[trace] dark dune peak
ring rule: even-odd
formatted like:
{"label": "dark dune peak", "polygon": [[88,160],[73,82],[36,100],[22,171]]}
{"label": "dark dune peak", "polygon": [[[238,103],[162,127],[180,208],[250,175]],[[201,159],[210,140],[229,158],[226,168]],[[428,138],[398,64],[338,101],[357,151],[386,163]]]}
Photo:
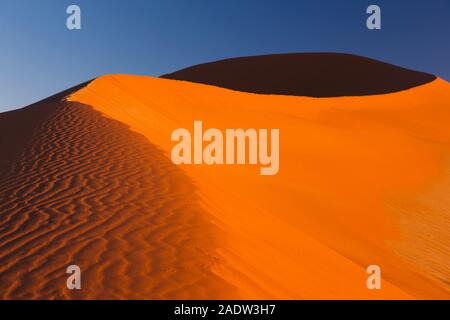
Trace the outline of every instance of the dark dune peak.
{"label": "dark dune peak", "polygon": [[433,81],[436,77],[430,74],[414,71],[368,58],[349,54],[331,53],[294,53],[290,54],[279,54],[234,58],[194,66],[161,76],[163,78],[188,81],[222,87],[235,90],[254,93],[320,97],[355,96],[381,94],[395,92],[407,89]]}

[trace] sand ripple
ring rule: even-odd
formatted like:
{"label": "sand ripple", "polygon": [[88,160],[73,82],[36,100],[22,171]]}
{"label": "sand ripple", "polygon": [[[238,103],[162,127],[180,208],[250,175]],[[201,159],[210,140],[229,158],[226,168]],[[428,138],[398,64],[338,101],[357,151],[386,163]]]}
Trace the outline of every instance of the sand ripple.
{"label": "sand ripple", "polygon": [[[198,204],[194,186],[181,170],[174,166],[161,150],[148,142],[145,137],[131,131],[120,122],[106,118],[91,108],[77,103],[62,102],[57,98],[33,107],[1,115],[2,136],[15,137],[16,141],[1,141],[2,148],[9,157],[2,159],[0,170],[0,299],[98,298],[109,299],[133,298],[137,299],[186,298],[219,298],[233,290],[211,271],[212,266],[220,262],[220,258],[215,252],[219,234],[217,228],[205,218],[206,214]],[[82,270],[82,291],[69,291],[66,287],[66,266],[78,264]],[[6,123],[19,119],[29,125],[26,129],[12,127]]]}

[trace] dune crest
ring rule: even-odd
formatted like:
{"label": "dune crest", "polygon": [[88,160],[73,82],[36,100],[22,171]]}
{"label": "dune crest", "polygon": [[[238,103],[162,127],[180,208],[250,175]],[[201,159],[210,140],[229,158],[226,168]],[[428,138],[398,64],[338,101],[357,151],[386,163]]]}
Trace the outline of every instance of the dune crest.
{"label": "dune crest", "polygon": [[[256,168],[244,166],[181,166],[182,170],[197,187],[201,206],[220,229],[224,239],[216,248],[222,262],[211,267],[212,272],[237,291],[228,293],[227,298],[354,298],[358,299],[379,298],[450,298],[450,289],[447,280],[450,276],[449,229],[436,226],[448,225],[449,214],[448,201],[442,192],[450,183],[447,177],[450,140],[450,85],[441,79],[401,92],[361,97],[316,98],[253,94],[182,81],[123,75],[110,75],[99,78],[69,97],[69,101],[89,105],[107,117],[122,122],[160,148],[168,158],[172,147],[170,136],[175,129],[189,126],[199,118],[215,128],[280,128],[280,172],[275,176],[266,177],[255,174]],[[373,264],[382,267],[383,290],[366,290],[366,267]],[[431,236],[421,240],[424,227]]]}

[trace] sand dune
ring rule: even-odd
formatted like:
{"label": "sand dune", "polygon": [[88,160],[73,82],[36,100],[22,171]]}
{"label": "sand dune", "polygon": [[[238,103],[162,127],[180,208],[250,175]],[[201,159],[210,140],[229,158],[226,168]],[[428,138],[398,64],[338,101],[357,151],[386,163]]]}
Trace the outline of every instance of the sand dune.
{"label": "sand dune", "polygon": [[[71,96],[70,100],[88,104],[112,119],[119,119],[160,147],[168,155],[172,145],[168,137],[175,128],[190,128],[193,120],[202,119],[208,126],[218,128],[281,128],[281,163],[279,175],[271,177],[259,176],[257,168],[245,166],[186,166],[182,168],[198,188],[201,202],[212,219],[217,221],[227,242],[218,248],[222,263],[215,265],[212,271],[238,289],[238,297],[253,298],[449,298],[448,203],[444,194],[449,182],[447,174],[450,133],[448,129],[450,93],[448,83],[439,79],[423,86],[392,94],[358,97],[316,99],[312,98],[250,94],[187,82],[121,75],[103,77]],[[365,287],[366,267],[372,264],[380,265],[383,271],[384,290],[371,292]]]}
{"label": "sand dune", "polygon": [[433,81],[437,78],[430,74],[410,70],[364,57],[349,54],[333,53],[291,53],[233,58],[197,65],[161,76],[164,78],[213,85],[225,88],[253,93],[319,97],[356,96],[390,93],[407,89]]}
{"label": "sand dune", "polygon": [[[126,75],[109,75],[97,79],[84,86],[24,109],[0,115],[2,157],[0,171],[0,298],[12,299],[105,298],[186,299],[217,298],[350,299],[450,298],[450,239],[449,222],[450,84],[440,79],[401,92],[361,97],[315,98],[247,93],[191,82]],[[280,128],[280,172],[274,176],[261,176],[257,166],[176,166],[170,161],[171,133],[176,128],[191,128],[194,120],[202,120],[208,128]],[[67,291],[65,266],[79,264],[83,272],[83,290]],[[366,286],[366,267],[373,263],[382,267],[382,290],[368,290]]]}
{"label": "sand dune", "polygon": [[[213,224],[206,220],[193,192],[193,186],[180,169],[172,165],[163,152],[120,122],[104,118],[101,114],[82,104],[61,102],[61,97],[20,111],[2,115],[0,123],[15,123],[15,130],[10,129],[7,136],[11,139],[28,129],[25,139],[15,140],[24,143],[14,159],[3,165],[0,180],[1,189],[0,260],[0,298],[7,299],[100,298],[105,299],[135,298],[160,299],[193,296],[197,298],[219,298],[233,291],[232,287],[208,269],[218,261],[215,252],[219,240]],[[75,263],[82,268],[82,291],[66,290],[66,267]],[[20,127],[16,123],[25,119],[33,119],[34,128]],[[3,144],[2,154],[11,154],[12,150]]]}

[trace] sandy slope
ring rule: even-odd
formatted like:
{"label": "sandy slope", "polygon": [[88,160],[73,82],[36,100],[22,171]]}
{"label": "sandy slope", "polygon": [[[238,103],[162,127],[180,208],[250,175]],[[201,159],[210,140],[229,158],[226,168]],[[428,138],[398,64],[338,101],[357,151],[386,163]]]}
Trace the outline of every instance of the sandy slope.
{"label": "sandy slope", "polygon": [[211,85],[234,90],[253,93],[291,95],[295,96],[324,97],[360,96],[397,92],[428,83],[436,79],[434,75],[407,69],[387,63],[356,55],[350,54],[326,52],[319,53],[313,52],[309,53],[298,53],[274,54],[233,58],[196,65],[160,76],[164,78]]}
{"label": "sandy slope", "polygon": [[[105,299],[142,298],[155,299],[192,297],[201,298],[220,298],[235,291],[230,285],[209,270],[217,263],[216,248],[219,242],[215,226],[205,218],[206,214],[197,203],[192,184],[182,171],[171,163],[158,148],[120,122],[107,119],[90,107],[77,103],[61,103],[61,96],[25,109],[0,115],[1,134],[5,139],[0,142],[3,154],[0,179],[0,299],[100,298]],[[66,267],[72,264],[80,265],[82,272],[82,291],[69,291],[66,287]]]}
{"label": "sandy slope", "polygon": [[[281,171],[275,176],[260,176],[258,168],[250,166],[185,166],[181,168],[197,188],[206,221],[214,221],[220,228],[216,234],[224,240],[215,248],[220,262],[211,266],[212,273],[238,290],[225,296],[233,298],[450,298],[450,258],[448,177],[450,136],[450,84],[440,79],[422,86],[395,93],[362,97],[315,98],[251,94],[188,82],[123,75],[110,75],[98,79],[71,96],[70,100],[91,106],[109,118],[122,122],[160,148],[167,157],[171,150],[170,133],[177,128],[192,128],[193,120],[203,120],[205,127],[224,128],[281,128]],[[383,276],[383,291],[367,291],[365,268],[371,264],[381,265]],[[207,289],[217,288],[216,284],[210,283]]]}

